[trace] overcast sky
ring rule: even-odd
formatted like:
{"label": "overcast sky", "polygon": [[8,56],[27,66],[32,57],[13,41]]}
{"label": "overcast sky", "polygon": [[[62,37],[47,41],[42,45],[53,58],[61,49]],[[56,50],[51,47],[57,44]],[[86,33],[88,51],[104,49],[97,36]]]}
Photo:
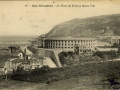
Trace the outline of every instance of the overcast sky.
{"label": "overcast sky", "polygon": [[[19,2],[13,1],[6,1],[8,2],[3,1],[3,3],[1,0],[0,5],[0,35],[39,35],[49,32],[54,26],[62,22],[63,22],[76,18],[84,18],[94,16],[104,15],[111,14],[120,14],[120,4],[118,3],[114,3],[110,1],[108,2],[71,2],[57,2],[48,1],[50,2],[44,1],[46,2],[34,1],[28,1],[24,2],[20,1]],[[73,5],[71,4],[78,5],[95,5],[95,7],[58,7],[37,7],[32,7],[31,5],[42,5],[40,4],[45,5],[47,4],[52,5]],[[26,7],[24,6],[26,5],[30,5],[31,6]]]}

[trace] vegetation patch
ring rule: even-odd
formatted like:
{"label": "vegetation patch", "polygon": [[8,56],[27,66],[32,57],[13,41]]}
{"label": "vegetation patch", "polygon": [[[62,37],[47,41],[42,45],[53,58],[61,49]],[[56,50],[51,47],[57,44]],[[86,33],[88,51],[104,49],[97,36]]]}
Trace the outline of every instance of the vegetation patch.
{"label": "vegetation patch", "polygon": [[23,81],[30,82],[34,82],[39,83],[37,82],[41,83],[39,82],[44,83],[48,83],[49,85],[49,83],[61,80],[69,79],[69,78],[81,76],[89,76],[96,75],[105,77],[105,80],[108,81],[110,79],[119,80],[120,78],[120,64],[119,64],[120,62],[116,61],[117,62],[111,62],[95,63],[97,64],[91,63],[83,65],[73,66],[72,66],[60,68],[46,69],[47,70],[42,69],[34,70],[29,73],[15,73],[15,74],[11,76],[11,79]]}

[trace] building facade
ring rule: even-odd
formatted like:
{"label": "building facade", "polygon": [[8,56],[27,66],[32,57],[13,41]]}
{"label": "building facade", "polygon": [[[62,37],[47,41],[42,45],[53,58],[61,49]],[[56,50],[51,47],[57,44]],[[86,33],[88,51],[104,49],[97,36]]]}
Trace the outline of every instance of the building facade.
{"label": "building facade", "polygon": [[120,44],[120,36],[111,36],[113,37],[109,37],[106,39],[110,41],[110,45],[111,43],[113,45],[115,43]]}
{"label": "building facade", "polygon": [[81,53],[86,52],[86,50],[90,51],[94,51],[94,50],[97,46],[97,40],[94,38],[79,38],[67,37],[65,38],[45,38],[44,43],[43,41],[44,45],[43,43],[44,47],[44,48],[51,49],[57,49],[70,50],[74,51],[75,49],[79,47],[79,52]]}
{"label": "building facade", "polygon": [[114,32],[108,27],[107,26],[106,30],[105,30],[103,35],[99,36],[96,37],[98,41],[103,42],[105,42],[109,44],[109,46],[111,46],[115,44],[116,42],[116,44],[120,44],[120,36],[114,34]]}
{"label": "building facade", "polygon": [[6,61],[1,61],[0,64],[0,75],[4,75],[5,73],[4,74],[5,68],[9,71],[10,69],[10,61],[8,60]]}

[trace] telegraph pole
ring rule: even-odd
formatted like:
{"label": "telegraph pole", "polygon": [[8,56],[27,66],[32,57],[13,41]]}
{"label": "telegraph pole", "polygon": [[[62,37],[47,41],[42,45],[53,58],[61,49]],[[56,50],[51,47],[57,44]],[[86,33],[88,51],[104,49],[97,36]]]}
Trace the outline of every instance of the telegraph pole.
{"label": "telegraph pole", "polygon": [[24,60],[26,63],[26,49],[25,47],[24,51],[25,57],[24,55]]}

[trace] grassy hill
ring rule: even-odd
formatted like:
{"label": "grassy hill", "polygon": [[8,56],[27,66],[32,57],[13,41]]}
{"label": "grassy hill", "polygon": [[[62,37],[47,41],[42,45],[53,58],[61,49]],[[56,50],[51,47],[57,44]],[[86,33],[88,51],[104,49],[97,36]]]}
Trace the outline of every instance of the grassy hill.
{"label": "grassy hill", "polygon": [[113,31],[115,35],[120,35],[120,14],[115,14],[111,15],[105,15],[92,17],[80,19],[75,19],[65,22],[59,24],[53,27],[46,35],[48,37],[61,37],[65,36],[64,37],[68,36],[77,37],[96,37],[96,36],[104,34],[104,31],[105,33],[107,27],[108,27]]}
{"label": "grassy hill", "polygon": [[[41,70],[35,70],[31,72],[27,72],[17,73],[12,75],[11,78],[9,76],[8,80],[4,81],[3,82],[2,77],[0,77],[1,81],[0,82],[0,90],[16,90],[20,89],[21,90],[26,89],[33,90],[48,90],[46,89],[53,90],[120,90],[120,84],[112,84],[111,85],[110,80],[114,80],[116,82],[120,83],[120,61],[108,61],[108,62],[90,63],[82,64],[84,65],[66,67],[62,68],[55,68],[47,70],[41,72]],[[49,80],[49,83],[45,83],[48,82]],[[15,80],[12,80],[13,79]],[[17,81],[18,80],[20,81]]]}

